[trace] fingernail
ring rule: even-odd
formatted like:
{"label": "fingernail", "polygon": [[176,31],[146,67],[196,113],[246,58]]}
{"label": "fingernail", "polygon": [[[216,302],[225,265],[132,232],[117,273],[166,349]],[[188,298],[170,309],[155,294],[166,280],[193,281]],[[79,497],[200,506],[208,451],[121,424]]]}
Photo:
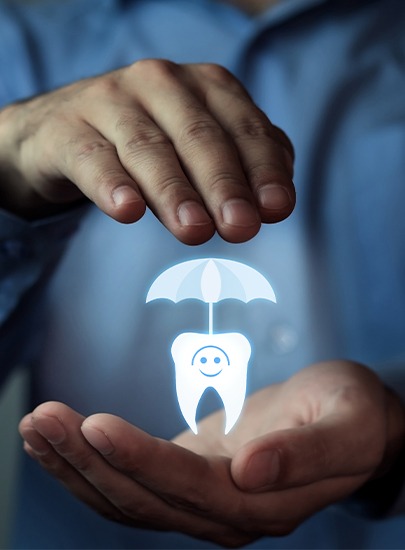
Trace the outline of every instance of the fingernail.
{"label": "fingernail", "polygon": [[248,466],[248,473],[245,480],[246,488],[252,490],[264,489],[274,484],[277,480],[280,472],[280,456],[278,451],[263,451],[255,454],[250,460]]}
{"label": "fingernail", "polygon": [[262,207],[268,210],[276,211],[283,210],[287,209],[291,204],[291,200],[290,196],[285,188],[279,185],[275,184],[267,184],[260,188],[258,194],[259,201]]}
{"label": "fingernail", "polygon": [[256,225],[261,222],[259,214],[252,204],[243,199],[231,199],[226,202],[222,208],[223,221],[227,224],[242,227],[250,227]]}
{"label": "fingernail", "polygon": [[56,445],[61,443],[65,440],[66,436],[66,432],[64,427],[60,419],[53,417],[42,415],[35,415],[32,419],[32,423],[35,428],[47,441],[53,445]]}
{"label": "fingernail", "polygon": [[99,452],[104,455],[108,455],[113,453],[115,449],[113,445],[107,435],[107,434],[85,422],[81,425],[81,430],[86,440]]}
{"label": "fingernail", "polygon": [[186,201],[180,204],[179,208],[177,213],[180,224],[184,226],[206,225],[212,223],[212,220],[202,205],[196,201]]}
{"label": "fingernail", "polygon": [[116,207],[133,202],[136,202],[140,200],[140,198],[137,193],[134,189],[127,185],[123,185],[116,188],[112,191],[112,199]]}

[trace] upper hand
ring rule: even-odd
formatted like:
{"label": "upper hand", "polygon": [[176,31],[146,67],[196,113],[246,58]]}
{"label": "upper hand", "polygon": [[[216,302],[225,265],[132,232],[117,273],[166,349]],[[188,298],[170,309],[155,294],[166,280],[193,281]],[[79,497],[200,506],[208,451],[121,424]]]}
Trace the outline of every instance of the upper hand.
{"label": "upper hand", "polygon": [[405,417],[403,407],[392,393],[388,392],[373,373],[360,365],[342,361],[315,365],[303,370],[286,382],[257,392],[247,400],[241,420],[228,436],[223,436],[223,413],[216,413],[200,423],[198,436],[186,431],[172,443],[154,438],[116,417],[102,414],[85,419],[64,405],[56,403],[43,404],[20,423],[27,451],[80,498],[106,516],[128,524],[156,529],[176,530],[225,545],[240,545],[265,535],[282,535],[291,532],[306,518],[318,510],[351,494],[370,478],[386,471],[404,443]]}
{"label": "upper hand", "polygon": [[209,239],[216,229],[225,240],[236,242],[248,240],[256,234],[262,222],[276,222],[288,216],[294,207],[295,195],[292,181],[293,149],[287,137],[254,104],[241,84],[224,68],[211,64],[178,65],[164,60],[144,60],[99,77],[87,79],[25,102],[16,103],[0,112],[0,164],[3,180],[14,179],[6,196],[14,196],[14,206],[46,202],[50,204],[69,203],[85,195],[108,215],[121,222],[133,222],[141,218],[147,205],[176,237],[187,244],[199,244]]}

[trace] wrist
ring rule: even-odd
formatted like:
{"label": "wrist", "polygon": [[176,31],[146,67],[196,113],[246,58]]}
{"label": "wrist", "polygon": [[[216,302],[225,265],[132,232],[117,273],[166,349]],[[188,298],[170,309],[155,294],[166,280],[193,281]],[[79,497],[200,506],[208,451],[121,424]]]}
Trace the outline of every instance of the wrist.
{"label": "wrist", "polygon": [[[16,138],[18,134],[16,131],[24,118],[21,114],[21,104],[12,104],[0,110],[0,208],[28,221],[32,221],[63,212],[70,209],[72,205],[76,205],[77,200],[62,202],[52,202],[36,191],[19,168],[20,158],[20,139]],[[32,172],[28,168],[28,173]]]}

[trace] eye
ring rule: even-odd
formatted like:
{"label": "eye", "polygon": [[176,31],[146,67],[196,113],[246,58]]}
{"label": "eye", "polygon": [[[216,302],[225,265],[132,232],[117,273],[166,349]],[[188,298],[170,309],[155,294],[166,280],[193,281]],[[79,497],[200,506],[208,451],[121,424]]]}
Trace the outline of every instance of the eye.
{"label": "eye", "polygon": [[203,365],[204,364],[207,362],[207,358],[205,357],[201,357],[200,361]]}
{"label": "eye", "polygon": [[221,359],[219,357],[215,357],[214,360],[214,361],[216,364],[220,363]]}

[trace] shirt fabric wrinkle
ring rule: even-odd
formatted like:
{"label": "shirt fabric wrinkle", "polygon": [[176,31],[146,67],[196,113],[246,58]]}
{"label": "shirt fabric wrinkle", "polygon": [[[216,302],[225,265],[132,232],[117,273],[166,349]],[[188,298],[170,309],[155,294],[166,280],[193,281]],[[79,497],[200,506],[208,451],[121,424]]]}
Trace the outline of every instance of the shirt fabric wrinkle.
{"label": "shirt fabric wrinkle", "polygon": [[[264,312],[260,304],[219,306],[217,316],[218,326],[226,330],[229,320],[255,344],[255,364],[250,368],[249,391],[287,378],[310,362],[345,355],[370,365],[405,398],[403,335],[405,331],[403,277],[405,262],[402,252],[405,221],[399,210],[405,190],[397,174],[404,174],[404,102],[397,89],[404,83],[405,42],[401,28],[405,13],[401,0],[384,1],[284,0],[256,19],[249,17],[236,8],[208,0],[85,0],[45,2],[43,7],[19,7],[0,2],[0,102],[4,104],[83,77],[98,74],[145,57],[165,57],[177,62],[216,62],[224,65],[241,78],[258,104],[296,143],[297,210],[285,223],[264,227],[252,243],[230,246],[217,237],[192,252],[163,230],[150,212],[137,224],[123,227],[90,206],[32,224],[2,212],[0,220],[0,269],[8,303],[0,301],[6,335],[0,342],[3,375],[18,359],[21,335],[28,338],[29,320],[37,320],[23,355],[33,372],[32,404],[50,399],[62,400],[86,414],[107,409],[162,437],[170,437],[185,427],[176,407],[168,350],[174,334],[192,328],[201,329],[201,312],[192,304],[146,304],[144,299],[149,283],[163,268],[196,255],[229,257],[260,267],[275,286],[278,306]],[[26,457],[23,462],[13,547],[52,548],[57,540],[65,548],[215,548],[210,544],[179,535],[135,530],[106,522],[77,501]],[[335,505],[313,516],[288,537],[261,540],[249,546],[253,548],[395,548],[403,547],[405,492],[396,504],[399,517],[373,521]],[[384,185],[399,197],[396,205],[391,206]],[[20,300],[32,286],[36,289],[31,301]],[[151,253],[150,242],[159,242],[159,254]],[[44,284],[49,272],[53,273],[49,286]],[[386,214],[396,209],[395,220]],[[375,162],[383,150],[382,163]],[[382,184],[369,186],[371,180]]]}

